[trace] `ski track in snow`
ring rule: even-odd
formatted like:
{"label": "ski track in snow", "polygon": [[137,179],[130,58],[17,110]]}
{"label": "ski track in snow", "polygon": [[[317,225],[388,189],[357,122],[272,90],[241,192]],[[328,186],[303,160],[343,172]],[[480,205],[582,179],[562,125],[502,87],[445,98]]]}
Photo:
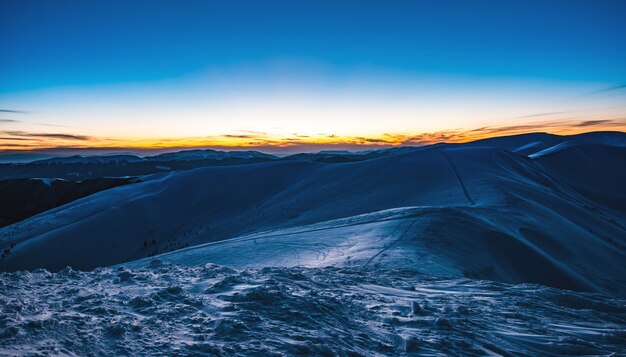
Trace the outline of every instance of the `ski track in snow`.
{"label": "ski track in snow", "polygon": [[465,184],[456,166],[450,157],[446,152],[445,150],[438,150],[438,151],[446,160],[449,164],[451,169],[454,173],[465,196],[470,204],[471,205],[475,205],[476,203],[470,196],[467,189]]}
{"label": "ski track in snow", "polygon": [[97,269],[88,273],[67,269],[52,274],[44,270],[0,274],[0,355],[194,355],[227,356],[246,355],[275,356],[300,354],[353,356],[426,354],[431,355],[606,355],[622,353],[626,347],[626,301],[597,294],[573,292],[529,284],[513,285],[479,280],[432,278],[407,269],[388,270],[360,268],[283,268],[235,269],[211,264],[189,267],[163,263],[155,259],[149,266],[132,271],[125,267]]}

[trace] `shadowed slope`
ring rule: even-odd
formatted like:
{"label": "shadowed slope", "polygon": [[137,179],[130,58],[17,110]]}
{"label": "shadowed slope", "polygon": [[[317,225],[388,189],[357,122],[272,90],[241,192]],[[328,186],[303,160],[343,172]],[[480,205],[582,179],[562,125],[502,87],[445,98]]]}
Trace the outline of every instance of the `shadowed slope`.
{"label": "shadowed slope", "polygon": [[[466,203],[447,207],[424,206],[399,208],[311,225],[265,232],[191,248],[159,256],[159,260],[191,265],[209,262],[234,266],[317,266],[336,265],[343,266],[366,265],[382,268],[398,267],[415,269],[429,275],[481,278],[515,283],[530,282],[569,289],[596,291],[620,295],[625,295],[626,269],[622,263],[626,255],[625,228],[621,224],[623,217],[620,213],[588,200],[544,173],[533,161],[501,150],[487,149],[458,149],[446,149],[446,153],[458,168],[458,175],[477,204]],[[150,259],[129,264],[133,267],[146,266]],[[591,168],[578,166],[584,171]]]}
{"label": "shadowed slope", "polygon": [[[438,145],[365,161],[340,164],[282,161],[241,166],[203,168],[154,176],[141,183],[112,189],[80,200],[0,230],[1,247],[10,251],[0,263],[2,270],[30,269],[41,267],[57,270],[67,265],[82,269],[119,263],[206,242],[221,242],[187,249],[158,258],[189,264],[212,262],[237,266],[296,265],[316,266],[333,265],[369,265],[385,267],[407,266],[435,275],[466,276],[512,282],[534,282],[564,288],[624,294],[626,246],[623,213],[613,209],[605,196],[590,196],[585,190],[585,176],[592,187],[596,184],[592,173],[606,166],[606,146],[578,144],[560,154],[588,155],[587,160],[557,160],[559,165],[551,164],[546,155],[535,159],[497,148]],[[607,170],[610,182],[625,182],[624,170]],[[619,161],[624,154],[617,149],[610,156]],[[569,176],[580,178],[576,183],[567,181]]]}

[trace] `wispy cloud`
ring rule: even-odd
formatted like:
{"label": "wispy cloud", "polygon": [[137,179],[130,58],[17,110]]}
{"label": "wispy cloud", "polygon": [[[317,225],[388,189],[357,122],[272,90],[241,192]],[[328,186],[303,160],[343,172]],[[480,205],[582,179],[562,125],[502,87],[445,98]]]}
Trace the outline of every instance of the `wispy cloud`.
{"label": "wispy cloud", "polygon": [[70,134],[62,133],[36,133],[21,131],[2,131],[2,133],[15,137],[28,138],[50,138],[70,140],[78,140],[83,141],[90,140],[92,137],[81,135]]}
{"label": "wispy cloud", "polygon": [[588,93],[591,94],[598,94],[617,91],[624,90],[626,90],[626,84],[616,84],[618,85],[613,85]]}
{"label": "wispy cloud", "polygon": [[559,111],[555,112],[549,112],[533,114],[517,117],[520,118],[526,118],[541,117],[546,116],[557,115],[565,113],[567,113],[567,111]]}
{"label": "wispy cloud", "polygon": [[261,131],[247,130],[238,130],[239,132],[258,135],[263,135],[265,136],[270,135],[269,133]]}
{"label": "wispy cloud", "polygon": [[244,139],[248,139],[259,138],[263,136],[255,135],[237,134],[226,134],[222,136],[227,138]]}
{"label": "wispy cloud", "polygon": [[2,148],[5,149],[17,148],[32,149],[36,149],[38,148],[34,146],[29,144],[25,144],[9,143],[2,143]]}
{"label": "wispy cloud", "polygon": [[4,109],[0,109],[0,113],[5,113],[20,114],[24,114],[28,113],[27,111],[17,110]]}
{"label": "wispy cloud", "polygon": [[30,138],[26,138],[12,137],[0,137],[0,140],[4,140],[19,141],[26,141],[31,140]]}
{"label": "wispy cloud", "polygon": [[366,145],[369,144],[393,144],[393,142],[388,140],[389,139],[378,138],[358,137],[353,138],[359,143]]}
{"label": "wispy cloud", "polygon": [[[19,123],[35,125],[43,126],[58,127],[68,127],[70,126],[55,124],[50,124],[46,123],[34,122],[22,120],[2,118],[1,120],[0,118],[0,123],[10,123],[19,124]],[[27,114],[30,112],[26,111],[20,110],[0,109],[0,113],[9,114]]]}
{"label": "wispy cloud", "polygon": [[40,134],[35,134],[31,136],[50,138],[66,139],[71,140],[90,140],[90,136],[76,135],[69,134],[53,133],[38,133]]}
{"label": "wispy cloud", "polygon": [[572,125],[579,127],[605,126],[617,126],[622,125],[626,122],[626,118],[622,118],[621,120],[611,119],[595,120],[591,120],[581,121]]}

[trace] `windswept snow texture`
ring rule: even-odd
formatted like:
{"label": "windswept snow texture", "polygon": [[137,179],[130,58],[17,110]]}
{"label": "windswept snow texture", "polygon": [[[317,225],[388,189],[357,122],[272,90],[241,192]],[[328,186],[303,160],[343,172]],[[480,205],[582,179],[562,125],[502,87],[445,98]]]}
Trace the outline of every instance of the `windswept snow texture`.
{"label": "windswept snow texture", "polygon": [[85,273],[68,269],[52,274],[47,271],[0,273],[0,355],[86,355],[271,356],[294,355],[347,356],[430,355],[618,355],[626,349],[626,301],[588,293],[578,293],[529,284],[511,285],[478,280],[431,278],[414,271],[356,268],[271,268],[240,270],[209,264],[192,268],[163,264],[153,261],[151,266],[138,270],[104,268]]}

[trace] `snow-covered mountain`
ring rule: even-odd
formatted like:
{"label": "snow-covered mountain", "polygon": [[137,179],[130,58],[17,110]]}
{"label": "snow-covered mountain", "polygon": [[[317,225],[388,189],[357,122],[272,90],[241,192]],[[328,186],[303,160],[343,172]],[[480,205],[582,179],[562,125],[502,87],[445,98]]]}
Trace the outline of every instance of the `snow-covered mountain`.
{"label": "snow-covered mountain", "polygon": [[[169,169],[145,176],[138,182],[101,191],[0,229],[0,355],[62,354],[141,355],[376,355],[619,355],[626,345],[623,332],[626,325],[626,150],[623,132],[567,137],[538,134],[491,139],[465,144],[442,144],[425,147],[378,150],[358,159],[347,153],[306,154],[254,163],[194,167],[196,161],[166,161]],[[16,184],[34,194],[53,198],[71,182],[45,177],[16,180]],[[165,166],[164,162],[145,160],[151,165]],[[132,166],[119,165],[122,174]]]}
{"label": "snow-covered mountain", "polygon": [[97,155],[89,156],[77,155],[65,157],[56,157],[32,162],[31,164],[84,164],[99,163],[103,164],[112,163],[120,163],[122,162],[131,163],[144,161],[144,159],[140,157],[134,155],[124,154],[118,155]]}
{"label": "snow-covered mountain", "polygon": [[[131,261],[186,247],[190,248],[158,257],[181,263],[217,263],[238,266],[336,266],[375,265],[385,267],[408,267],[436,275],[482,278],[514,283],[531,282],[557,287],[626,295],[626,285],[622,284],[626,271],[622,263],[626,253],[623,203],[626,198],[621,182],[626,182],[626,148],[578,141],[564,148],[533,158],[483,144],[431,146],[363,161],[338,164],[283,160],[247,165],[202,168],[156,175],[143,182],[103,191],[0,230],[1,248],[10,250],[0,264],[2,270],[45,268],[57,270],[69,265],[80,270]],[[505,146],[513,150],[538,139],[531,135],[526,142],[517,137]]]}
{"label": "snow-covered mountain", "polygon": [[220,151],[208,149],[202,150],[186,150],[161,154],[154,156],[146,157],[147,160],[160,161],[190,161],[211,159],[220,160],[228,158],[238,158],[242,159],[261,158],[271,159],[276,157],[275,156],[255,151]]}
{"label": "snow-covered mountain", "polygon": [[216,166],[237,165],[275,160],[275,156],[252,151],[234,151],[192,150],[167,153],[155,156],[141,157],[126,154],[106,155],[57,157],[25,163],[10,163],[0,164],[0,180],[15,179],[25,179],[34,177],[53,178],[62,178],[72,180],[81,180],[105,177],[139,176],[168,171],[184,170],[207,166]]}

